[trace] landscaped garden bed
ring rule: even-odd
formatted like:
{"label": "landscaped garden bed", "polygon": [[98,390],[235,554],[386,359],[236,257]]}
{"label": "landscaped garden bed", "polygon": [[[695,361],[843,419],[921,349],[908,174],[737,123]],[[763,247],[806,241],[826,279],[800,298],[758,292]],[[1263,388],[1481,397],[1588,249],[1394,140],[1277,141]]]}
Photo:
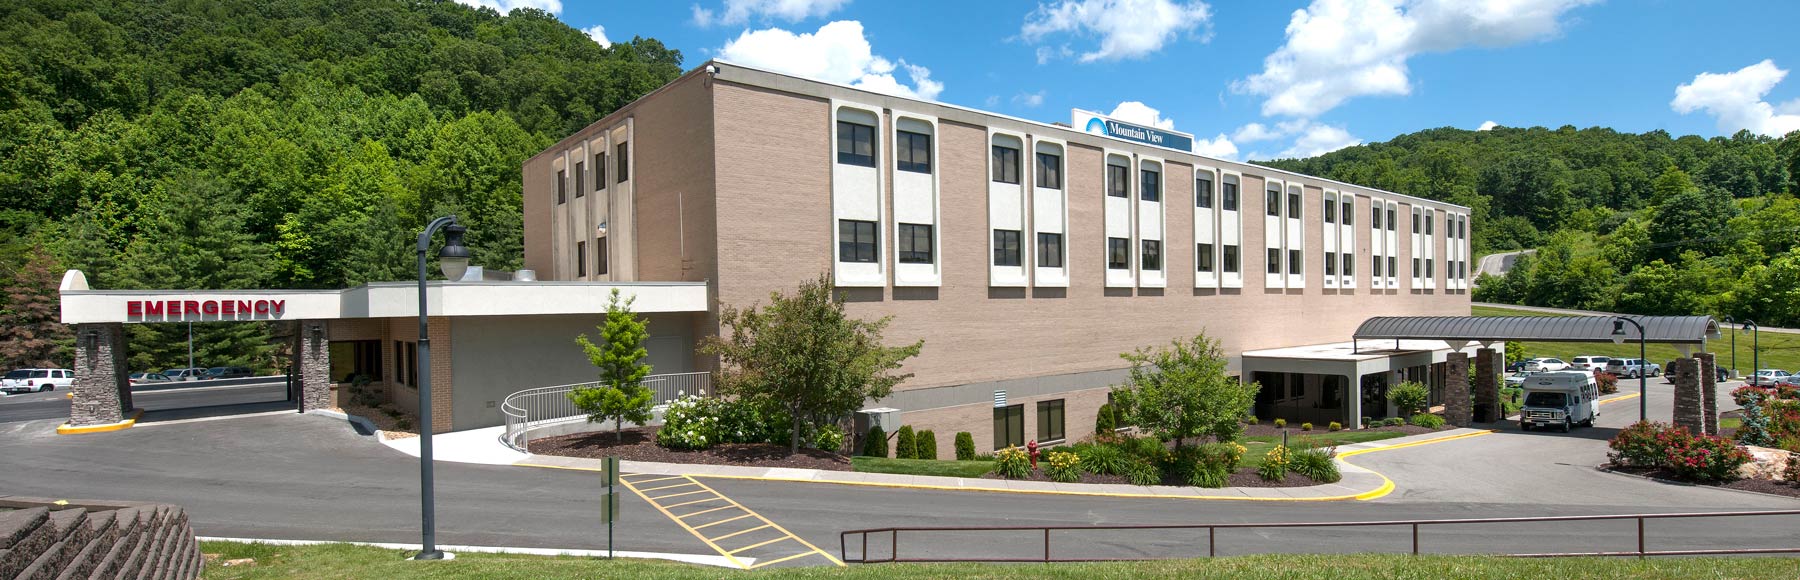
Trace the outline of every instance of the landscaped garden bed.
{"label": "landscaped garden bed", "polygon": [[626,461],[814,469],[840,471],[850,471],[854,468],[849,457],[818,449],[802,448],[799,453],[790,454],[787,445],[767,443],[721,443],[704,449],[690,450],[673,449],[657,444],[655,427],[641,427],[622,430],[617,437],[611,430],[581,433],[536,439],[531,442],[531,449],[534,454],[593,458],[616,457]]}
{"label": "landscaped garden bed", "polygon": [[1640,422],[1627,428],[1610,441],[1609,463],[1602,468],[1661,480],[1796,497],[1800,497],[1800,398],[1800,393],[1792,388],[1776,389],[1746,386],[1733,390],[1732,396],[1741,409],[1727,414],[1720,420],[1722,436],[1692,434],[1686,428],[1651,422]]}

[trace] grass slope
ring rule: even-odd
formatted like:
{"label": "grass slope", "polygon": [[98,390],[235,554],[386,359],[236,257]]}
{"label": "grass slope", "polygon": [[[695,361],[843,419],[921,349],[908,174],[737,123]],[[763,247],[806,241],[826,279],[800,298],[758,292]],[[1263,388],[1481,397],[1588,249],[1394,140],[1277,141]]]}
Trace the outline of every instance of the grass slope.
{"label": "grass slope", "polygon": [[860,472],[973,478],[978,477],[992,470],[992,461],[968,461],[863,457],[852,457],[852,463],[855,471]]}

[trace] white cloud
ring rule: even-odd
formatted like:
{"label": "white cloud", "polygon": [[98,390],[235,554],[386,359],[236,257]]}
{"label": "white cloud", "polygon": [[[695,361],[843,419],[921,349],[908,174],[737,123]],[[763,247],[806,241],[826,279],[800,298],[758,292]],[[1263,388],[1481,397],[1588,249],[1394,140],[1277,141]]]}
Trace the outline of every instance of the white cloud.
{"label": "white cloud", "polygon": [[1203,156],[1228,160],[1237,160],[1238,148],[1225,134],[1220,133],[1213,139],[1196,138],[1194,142],[1194,153]]}
{"label": "white cloud", "polygon": [[1001,101],[1000,95],[989,95],[984,101],[985,106],[989,109],[997,108]]}
{"label": "white cloud", "polygon": [[1253,122],[1245,125],[1233,133],[1232,139],[1237,142],[1249,143],[1277,139],[1283,135],[1279,132],[1269,128],[1260,123]]}
{"label": "white cloud", "polygon": [[848,4],[850,0],[725,0],[722,14],[712,9],[704,8],[697,4],[691,7],[693,21],[697,26],[708,27],[716,24],[730,26],[745,24],[753,19],[765,21],[774,19],[796,22],[810,18],[824,17]]}
{"label": "white cloud", "polygon": [[1484,122],[1478,127],[1477,131],[1488,131],[1495,128],[1501,126],[1493,120],[1489,120]]}
{"label": "white cloud", "polygon": [[1295,11],[1286,30],[1287,43],[1265,58],[1264,71],[1232,83],[1233,92],[1265,96],[1261,113],[1314,118],[1353,97],[1371,95],[1407,95],[1412,90],[1406,60],[1420,53],[1444,52],[1472,46],[1497,47],[1551,37],[1560,32],[1562,16],[1570,10],[1599,0],[1314,0],[1307,8]]}
{"label": "white cloud", "polygon": [[1150,107],[1141,102],[1135,101],[1126,101],[1120,103],[1106,116],[1123,121],[1134,124],[1168,130],[1174,130],[1174,120],[1162,118],[1159,110]]}
{"label": "white cloud", "polygon": [[491,8],[503,15],[510,13],[514,8],[532,8],[542,10],[551,14],[559,14],[562,10],[562,4],[560,0],[455,0],[459,3],[471,6]]}
{"label": "white cloud", "polygon": [[1034,108],[1042,105],[1046,97],[1047,91],[1041,90],[1034,93],[1020,93],[1011,98],[1012,103],[1030,108]]}
{"label": "white cloud", "polygon": [[[1049,5],[1041,4],[1026,16],[1020,35],[1026,42],[1036,43],[1053,34],[1064,33],[1099,37],[1099,46],[1078,56],[1080,63],[1141,57],[1159,51],[1169,42],[1184,34],[1192,35],[1204,28],[1201,37],[1202,43],[1210,38],[1211,6],[1198,0],[1061,0]],[[1036,53],[1042,65],[1058,53],[1041,46]],[[1060,52],[1064,57],[1074,51],[1063,45]]]}
{"label": "white cloud", "polygon": [[592,39],[603,47],[610,47],[611,41],[606,37],[604,25],[596,25],[582,30],[585,33]]}
{"label": "white cloud", "polygon": [[1311,123],[1301,130],[1293,145],[1282,152],[1280,156],[1297,158],[1312,157],[1347,147],[1360,144],[1362,141],[1348,133],[1344,128],[1317,123]]}
{"label": "white cloud", "polygon": [[1684,115],[1701,109],[1715,117],[1720,133],[1727,134],[1746,129],[1757,134],[1775,137],[1800,129],[1800,99],[1787,102],[1777,107],[1764,100],[1765,95],[1786,77],[1788,71],[1776,67],[1772,60],[1764,60],[1731,73],[1701,73],[1690,83],[1679,85],[1670,104],[1673,110]]}
{"label": "white cloud", "polygon": [[[812,33],[796,33],[778,28],[746,31],[717,51],[721,59],[824,81],[847,84],[857,88],[934,101],[944,87],[943,83],[930,79],[930,69],[901,60],[893,61],[874,54],[859,21],[835,21],[824,25]],[[904,69],[912,84],[908,86],[895,76],[896,69]]]}

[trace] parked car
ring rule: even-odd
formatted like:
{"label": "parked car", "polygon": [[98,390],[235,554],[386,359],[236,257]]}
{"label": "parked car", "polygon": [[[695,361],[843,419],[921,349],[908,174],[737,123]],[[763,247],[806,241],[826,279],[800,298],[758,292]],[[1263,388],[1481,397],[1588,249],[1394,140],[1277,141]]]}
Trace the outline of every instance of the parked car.
{"label": "parked car", "polygon": [[1636,358],[1610,359],[1603,371],[1621,377],[1637,378],[1641,376],[1659,376],[1662,372],[1662,368],[1659,364]]}
{"label": "parked car", "polygon": [[32,368],[30,369],[19,369],[8,372],[0,381],[0,390],[9,394],[52,391],[58,388],[68,388],[72,386],[73,371],[66,369],[54,369]]}
{"label": "parked car", "polygon": [[200,376],[207,370],[205,368],[183,368],[169,369],[162,371],[162,374],[174,381],[185,381],[198,380]]}
{"label": "parked car", "polygon": [[1528,361],[1521,360],[1516,362],[1510,363],[1505,367],[1505,372],[1512,373],[1524,372],[1524,367]]}
{"label": "parked car", "polygon": [[1568,363],[1556,358],[1536,358],[1525,361],[1523,370],[1529,372],[1550,372],[1566,370],[1571,367]]}
{"label": "parked car", "polygon": [[1591,371],[1604,370],[1611,361],[1611,357],[1601,356],[1593,356],[1579,356],[1574,358],[1570,363],[1570,367],[1576,370],[1584,370]]}
{"label": "parked car", "polygon": [[1792,375],[1786,371],[1779,369],[1759,369],[1752,375],[1746,378],[1745,384],[1761,386],[1776,386],[1778,382]]}
{"label": "parked car", "polygon": [[239,378],[253,377],[253,373],[248,367],[212,367],[204,371],[199,379],[205,380]]}
{"label": "parked car", "polygon": [[133,385],[144,384],[153,384],[171,382],[172,379],[161,373],[133,373],[128,378],[128,382]]}
{"label": "parked car", "polygon": [[1528,378],[1535,373],[1520,371],[1509,374],[1504,380],[1504,387],[1522,387]]}
{"label": "parked car", "polygon": [[[1717,382],[1724,382],[1730,380],[1732,371],[1721,366],[1715,366],[1715,378]],[[1674,382],[1674,376],[1665,373],[1664,376],[1668,382]],[[1665,363],[1665,367],[1672,367],[1676,363],[1673,359]],[[1746,383],[1750,379],[1746,376]]]}

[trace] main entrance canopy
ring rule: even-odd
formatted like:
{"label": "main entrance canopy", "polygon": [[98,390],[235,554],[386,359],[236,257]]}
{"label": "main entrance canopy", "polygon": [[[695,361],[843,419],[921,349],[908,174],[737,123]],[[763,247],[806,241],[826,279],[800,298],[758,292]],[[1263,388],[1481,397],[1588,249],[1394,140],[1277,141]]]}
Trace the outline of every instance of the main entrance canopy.
{"label": "main entrance canopy", "polygon": [[1354,340],[1387,339],[1410,340],[1441,340],[1452,343],[1489,343],[1511,341],[1600,342],[1636,342],[1640,339],[1637,327],[1629,323],[1614,324],[1617,319],[1629,319],[1643,326],[1643,340],[1649,342],[1682,345],[1703,345],[1710,339],[1720,337],[1717,323],[1709,316],[1544,316],[1472,317],[1376,317],[1366,320],[1353,335]]}

